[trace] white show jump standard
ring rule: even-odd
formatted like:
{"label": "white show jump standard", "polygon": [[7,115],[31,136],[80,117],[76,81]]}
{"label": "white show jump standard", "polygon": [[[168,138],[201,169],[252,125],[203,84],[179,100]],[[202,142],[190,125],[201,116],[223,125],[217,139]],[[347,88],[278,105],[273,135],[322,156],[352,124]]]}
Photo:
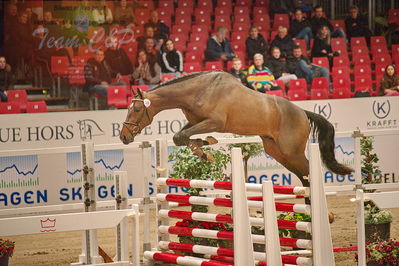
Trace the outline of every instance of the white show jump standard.
{"label": "white show jump standard", "polygon": [[[184,227],[174,226],[159,226],[159,233],[164,234],[172,234],[188,236],[207,238],[213,239],[228,240],[233,240],[234,236],[234,232],[228,232],[224,231],[201,229]],[[289,238],[279,237],[281,246],[308,249],[312,249],[312,241],[310,240]],[[253,243],[261,244],[265,244],[265,236],[261,235],[252,235]]]}
{"label": "white show jump standard", "polygon": [[[160,193],[162,194],[157,194],[157,200],[162,201],[178,202],[180,203],[200,205],[215,206],[228,207],[232,207],[232,200],[223,198],[212,198],[192,196],[182,195],[168,194],[164,194]],[[311,214],[311,209],[309,205],[303,204],[287,203],[275,202],[277,212],[278,211],[291,212],[296,212],[300,213]],[[263,202],[259,201],[248,201],[248,208],[263,208]]]}
{"label": "white show jump standard", "polygon": [[[214,189],[227,190],[232,191],[232,182],[220,181],[198,180],[185,179],[165,178],[157,178],[157,186],[175,186],[182,187],[201,188]],[[291,194],[296,195],[305,196],[309,195],[309,188],[305,187],[295,186],[290,186],[274,185],[273,187],[274,193],[279,194]],[[262,184],[253,184],[247,183],[245,185],[248,192],[262,192]]]}
{"label": "white show jump standard", "polygon": [[[163,241],[159,241],[159,248],[166,250],[183,251],[207,255],[214,255],[221,256],[234,257],[234,249],[223,248],[215,247],[211,247],[202,245],[198,245],[182,243]],[[303,266],[312,265],[312,259],[303,257],[294,256],[282,255],[282,262],[286,264],[292,264],[299,265]],[[254,252],[254,256],[255,260],[260,261],[266,261],[266,254],[261,252]]]}
{"label": "white show jump standard", "polygon": [[[166,218],[189,219],[199,221],[213,222],[217,222],[233,224],[233,220],[232,216],[228,215],[196,212],[185,211],[173,210],[159,210],[159,217]],[[309,222],[294,221],[284,220],[277,220],[278,226],[281,229],[297,230],[306,232],[311,233],[311,223]],[[252,226],[264,226],[264,219],[262,218],[250,217],[250,222]]]}

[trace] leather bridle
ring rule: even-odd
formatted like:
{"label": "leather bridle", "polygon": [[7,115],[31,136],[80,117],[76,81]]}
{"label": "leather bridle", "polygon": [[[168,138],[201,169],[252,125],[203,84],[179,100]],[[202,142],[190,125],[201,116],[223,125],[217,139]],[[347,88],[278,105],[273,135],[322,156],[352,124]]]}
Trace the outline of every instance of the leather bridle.
{"label": "leather bridle", "polygon": [[[136,121],[138,122],[131,122],[127,121],[123,122],[123,124],[128,130],[132,137],[134,137],[141,132],[142,128],[140,127],[140,123],[141,123],[145,113],[147,117],[150,122],[150,119],[148,113],[147,107],[143,104],[144,109],[145,108],[144,112],[142,112],[140,118]],[[141,101],[139,102],[144,102],[144,99],[132,99],[132,104],[133,104],[129,109],[135,108],[134,107],[134,102]],[[132,130],[130,127],[130,126],[134,126]]]}

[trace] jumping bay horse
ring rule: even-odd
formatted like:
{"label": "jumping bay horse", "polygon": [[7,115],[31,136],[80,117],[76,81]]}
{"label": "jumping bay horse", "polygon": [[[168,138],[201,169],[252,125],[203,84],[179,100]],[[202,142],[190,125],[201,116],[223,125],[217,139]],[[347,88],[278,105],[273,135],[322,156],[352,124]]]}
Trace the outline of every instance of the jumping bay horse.
{"label": "jumping bay horse", "polygon": [[151,124],[154,116],[163,110],[177,108],[182,110],[188,122],[172,139],[177,146],[189,146],[194,153],[205,159],[212,160],[212,155],[203,152],[200,146],[217,143],[213,137],[208,137],[204,140],[200,139],[189,139],[194,135],[214,132],[231,133],[241,135],[259,135],[262,139],[265,152],[271,156],[293,173],[301,180],[304,186],[308,186],[308,180],[304,178],[309,175],[309,163],[304,154],[308,138],[312,128],[313,135],[317,134],[322,160],[326,167],[336,174],[345,175],[352,173],[352,169],[335,161],[334,127],[322,116],[302,109],[284,98],[263,94],[245,87],[234,77],[229,73],[218,71],[207,71],[190,74],[164,82],[147,92],[138,91],[128,109],[127,117],[120,134],[121,141],[126,145],[134,141],[134,137],[145,127]]}

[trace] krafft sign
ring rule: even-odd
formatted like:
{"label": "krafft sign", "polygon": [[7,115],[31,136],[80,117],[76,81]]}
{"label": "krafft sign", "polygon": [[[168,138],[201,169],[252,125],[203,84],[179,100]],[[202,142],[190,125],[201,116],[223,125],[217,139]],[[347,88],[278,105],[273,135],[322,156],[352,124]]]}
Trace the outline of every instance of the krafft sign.
{"label": "krafft sign", "polygon": [[[97,144],[103,144],[120,143],[119,135],[127,110],[111,110],[109,111],[96,111],[80,112],[33,114],[0,115],[0,146],[2,150],[12,150],[70,146],[79,145],[81,141],[92,140]],[[362,130],[392,128],[398,128],[399,104],[399,97],[380,97],[376,98],[348,99],[323,101],[303,101],[294,103],[307,110],[316,112],[330,121],[335,127],[336,131],[352,131],[358,128]],[[161,137],[171,137],[185,125],[186,119],[180,110],[175,109],[161,112],[155,118],[152,124],[143,130],[141,134],[136,137],[136,141],[151,140]]]}

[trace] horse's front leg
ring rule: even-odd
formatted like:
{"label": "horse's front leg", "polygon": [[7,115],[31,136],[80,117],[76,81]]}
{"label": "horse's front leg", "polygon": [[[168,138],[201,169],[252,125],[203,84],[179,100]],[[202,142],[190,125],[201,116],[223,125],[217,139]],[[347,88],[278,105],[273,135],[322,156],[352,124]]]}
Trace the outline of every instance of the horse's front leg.
{"label": "horse's front leg", "polygon": [[201,134],[217,131],[221,131],[223,124],[220,122],[211,119],[207,119],[194,125],[187,124],[186,126],[173,137],[174,143],[178,146],[188,146],[193,152],[193,153],[202,158],[209,161],[214,161],[213,155],[208,152],[205,152],[200,148],[204,145],[214,144],[218,142],[212,137],[207,137],[206,140],[199,139],[195,139],[191,140],[190,138],[192,135]]}

